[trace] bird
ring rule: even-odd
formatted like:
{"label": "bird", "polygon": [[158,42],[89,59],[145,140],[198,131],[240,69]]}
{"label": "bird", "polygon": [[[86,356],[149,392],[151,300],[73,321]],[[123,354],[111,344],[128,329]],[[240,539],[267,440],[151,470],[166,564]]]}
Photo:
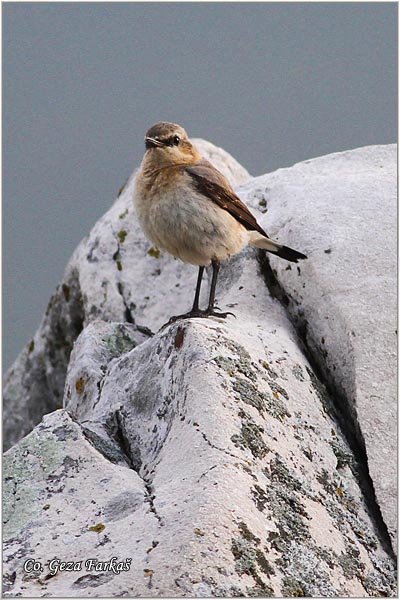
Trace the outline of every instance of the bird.
{"label": "bird", "polygon": [[[215,295],[220,264],[239,252],[247,245],[255,246],[294,263],[307,258],[307,256],[270,238],[247,207],[235,193],[226,177],[207,160],[203,157],[182,126],[167,122],[158,122],[148,129],[144,137],[146,151],[135,179],[133,197],[137,218],[146,237],[158,248],[185,262],[199,267],[193,306],[189,312],[171,317],[166,325],[185,318],[214,316],[224,318],[234,313],[220,311],[215,305]],[[199,305],[201,285],[205,267],[211,265],[213,270],[207,309],[201,309]]]}

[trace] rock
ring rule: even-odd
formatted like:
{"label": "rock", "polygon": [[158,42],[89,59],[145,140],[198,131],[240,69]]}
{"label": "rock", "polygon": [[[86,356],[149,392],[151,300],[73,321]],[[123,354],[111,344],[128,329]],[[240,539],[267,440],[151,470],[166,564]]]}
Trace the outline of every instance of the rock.
{"label": "rock", "polygon": [[290,303],[289,310],[318,368],[340,398],[343,419],[353,423],[353,436],[367,453],[368,467],[383,516],[396,547],[397,517],[397,213],[396,145],[368,147],[318,158],[253,179],[242,187],[242,197],[249,205],[267,212],[259,220],[271,235],[308,254],[310,258],[297,267],[272,257],[271,266]]}
{"label": "rock", "polygon": [[84,317],[77,269],[75,267],[73,258],[67,268],[64,280],[50,300],[41,324],[33,339],[27,344],[5,376],[3,396],[3,437],[5,449],[14,444],[34,427],[41,419],[43,415],[62,406],[64,381],[70,353],[74,342],[83,327]]}
{"label": "rock", "polygon": [[[4,445],[6,449],[14,444],[39,423],[43,415],[62,406],[64,384],[69,358],[74,342],[83,328],[95,319],[144,323],[148,326],[158,328],[162,323],[165,311],[189,307],[197,270],[183,264],[151,247],[142,234],[133,212],[132,191],[134,179],[133,175],[121,191],[119,196],[108,212],[102,217],[75,251],[67,266],[62,280],[51,299],[41,324],[33,339],[29,342],[5,376],[3,417],[4,423]],[[246,170],[228,153],[203,140],[195,140],[205,157],[215,164],[229,179],[233,185],[238,185],[250,177]]]}
{"label": "rock", "polygon": [[[311,257],[296,270],[282,260],[275,276],[262,253],[249,248],[222,267],[217,292],[219,305],[235,313],[237,318],[192,319],[158,330],[171,316],[191,308],[197,271],[150,246],[137,226],[131,202],[132,177],[116,201],[76,250],[36,335],[17,361],[8,379],[5,411],[8,439],[14,442],[31,429],[45,411],[54,411],[5,454],[5,547],[4,554],[5,590],[8,595],[205,597],[216,596],[396,596],[396,584],[390,541],[373,494],[361,438],[357,411],[352,409],[352,428],[342,416],[351,404],[343,382],[339,398],[347,404],[332,403],[346,370],[337,381],[330,363],[334,337],[329,339],[328,355],[318,359],[312,341],[324,316],[337,314],[334,330],[343,361],[356,361],[342,325],[343,303],[332,296],[326,313],[326,297],[316,289],[313,312],[310,294],[304,302],[309,324],[304,333],[301,299],[310,284],[325,291],[330,274],[320,255],[332,262],[335,252],[326,253],[303,236],[310,226],[304,215],[296,219],[302,205],[286,206],[294,189],[299,199],[308,185],[322,183],[335,170],[328,157],[311,161],[309,180],[299,164],[291,169],[300,175],[296,185],[285,187],[286,170],[244,182],[247,175],[225,156],[227,174],[239,173],[241,198],[253,197],[263,225],[263,211],[268,208],[268,231]],[[50,572],[49,560],[81,561],[81,571]],[[128,569],[116,575],[110,564],[98,572],[85,560],[109,561],[113,556]],[[31,557],[43,564],[43,573],[25,573],[22,565]],[[356,180],[344,173],[344,177],[357,198]],[[208,147],[209,158],[221,156],[222,151]],[[331,394],[316,375],[315,368],[328,383]],[[22,417],[14,428],[12,421],[16,409]],[[317,281],[317,261],[325,276]],[[319,235],[314,213],[313,236]],[[303,341],[312,361],[311,365],[303,351]]]}
{"label": "rock", "polygon": [[[335,410],[324,387],[317,381],[298,344],[297,336],[283,309],[269,294],[262,280],[255,254],[251,249],[233,260],[224,271],[219,294],[221,304],[233,304],[238,318],[180,321],[134,347],[136,332],[124,323],[92,322],[79,336],[72,352],[65,387],[65,410],[54,412],[5,455],[5,571],[9,595],[170,597],[251,596],[395,596],[394,568],[371,518],[356,479],[364,477],[335,420]],[[85,561],[92,557],[105,562],[112,557],[124,564],[130,559],[129,570],[119,573],[90,571]],[[81,562],[82,571],[50,573],[50,559]],[[43,565],[43,573],[24,574],[23,563],[32,556]]]}

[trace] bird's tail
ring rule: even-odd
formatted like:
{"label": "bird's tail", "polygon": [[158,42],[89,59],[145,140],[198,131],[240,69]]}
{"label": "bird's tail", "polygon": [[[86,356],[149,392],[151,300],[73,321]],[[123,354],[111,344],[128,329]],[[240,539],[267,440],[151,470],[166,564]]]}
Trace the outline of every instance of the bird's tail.
{"label": "bird's tail", "polygon": [[307,256],[299,252],[277,242],[269,238],[265,237],[254,231],[255,232],[251,232],[250,244],[263,249],[289,261],[297,263],[299,259],[306,259]]}

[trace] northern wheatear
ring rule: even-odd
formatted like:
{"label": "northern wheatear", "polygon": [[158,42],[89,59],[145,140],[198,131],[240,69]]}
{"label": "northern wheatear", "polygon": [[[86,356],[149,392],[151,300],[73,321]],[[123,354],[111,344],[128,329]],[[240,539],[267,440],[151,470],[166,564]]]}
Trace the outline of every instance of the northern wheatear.
{"label": "northern wheatear", "polygon": [[[147,237],[159,248],[186,262],[199,266],[199,270],[193,308],[187,313],[171,318],[169,323],[181,318],[217,316],[223,318],[232,313],[215,312],[215,292],[220,263],[239,252],[249,244],[265,250],[292,262],[307,258],[304,254],[271,240],[244,203],[238,198],[225,176],[202,157],[181,126],[171,123],[161,122],[152,126],[147,132],[145,138],[146,151],[135,182],[134,201],[139,222]],[[213,271],[208,306],[204,311],[199,308],[200,289],[204,268],[212,263]]]}

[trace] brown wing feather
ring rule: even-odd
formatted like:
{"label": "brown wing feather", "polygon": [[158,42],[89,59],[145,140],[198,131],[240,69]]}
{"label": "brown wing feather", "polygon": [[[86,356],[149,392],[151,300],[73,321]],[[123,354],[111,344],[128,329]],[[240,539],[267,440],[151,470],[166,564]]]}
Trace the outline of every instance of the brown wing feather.
{"label": "brown wing feather", "polygon": [[205,195],[223,209],[227,211],[243,225],[249,230],[255,230],[267,237],[269,237],[257,222],[255,218],[246,206],[233,191],[228,181],[211,163],[204,159],[192,166],[186,167],[186,171],[192,178],[193,183],[197,191]]}

